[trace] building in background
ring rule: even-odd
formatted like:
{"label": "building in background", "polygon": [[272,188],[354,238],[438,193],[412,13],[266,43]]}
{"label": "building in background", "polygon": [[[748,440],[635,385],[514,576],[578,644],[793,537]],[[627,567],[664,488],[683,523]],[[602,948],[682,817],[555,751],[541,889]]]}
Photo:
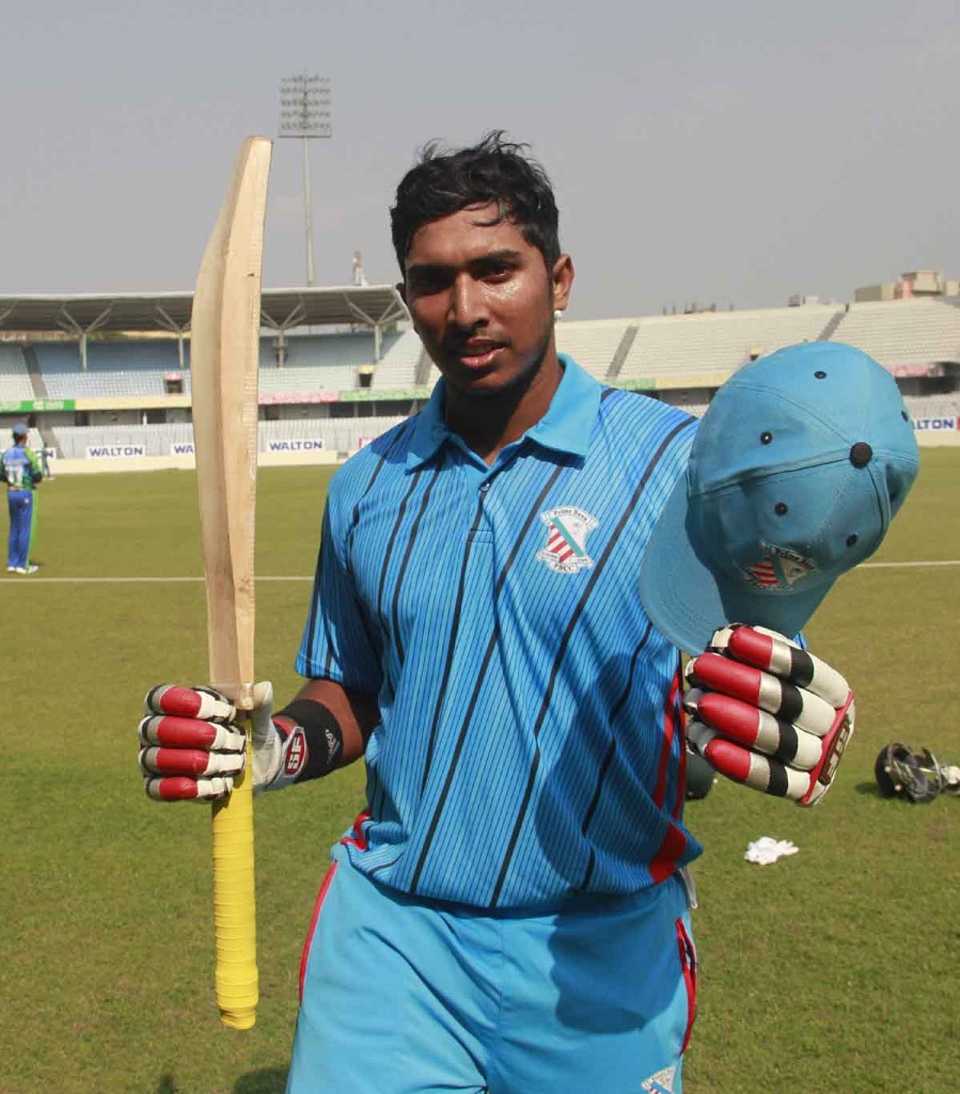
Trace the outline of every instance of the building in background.
{"label": "building in background", "polygon": [[946,279],[941,272],[930,270],[918,270],[903,273],[898,281],[865,286],[855,289],[854,302],[870,302],[902,300],[924,297],[960,297],[960,279]]}

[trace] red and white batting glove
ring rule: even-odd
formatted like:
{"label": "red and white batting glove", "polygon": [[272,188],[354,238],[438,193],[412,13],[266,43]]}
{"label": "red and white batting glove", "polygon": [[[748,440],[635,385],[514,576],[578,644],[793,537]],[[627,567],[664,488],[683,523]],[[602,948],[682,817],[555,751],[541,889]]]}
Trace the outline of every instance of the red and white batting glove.
{"label": "red and white batting glove", "polygon": [[[234,780],[244,768],[246,735],[239,725],[237,709],[220,693],[205,687],[190,688],[173,685],[159,685],[148,691],[144,705],[147,716],[139,723],[139,763],[147,794],[152,798],[163,801],[189,800],[212,801],[227,797],[233,789]],[[255,707],[250,713],[253,753],[253,791],[257,792],[275,784],[284,763],[284,745],[289,743],[272,722],[273,693],[271,683],[265,682],[254,686]]]}
{"label": "red and white batting glove", "polygon": [[707,650],[687,664],[686,675],[690,688],[684,698],[684,707],[692,717],[687,726],[688,741],[718,772],[761,791],[808,805],[817,803],[830,787],[840,760],[854,730],[855,709],[854,696],[842,675],[783,635],[763,628],[733,624],[716,631]]}

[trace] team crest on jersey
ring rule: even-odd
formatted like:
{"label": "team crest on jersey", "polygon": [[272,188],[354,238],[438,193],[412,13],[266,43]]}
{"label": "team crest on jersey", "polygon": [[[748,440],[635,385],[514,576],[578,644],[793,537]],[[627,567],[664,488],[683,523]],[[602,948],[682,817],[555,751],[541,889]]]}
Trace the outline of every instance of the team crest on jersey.
{"label": "team crest on jersey", "polygon": [[748,581],[759,589],[784,589],[792,587],[795,583],[816,570],[816,565],[812,560],[790,549],[763,543],[764,558],[743,568],[743,572]]}
{"label": "team crest on jersey", "polygon": [[642,1082],[641,1090],[653,1094],[674,1094],[677,1067],[671,1066],[658,1071]]}
{"label": "team crest on jersey", "polygon": [[540,513],[540,517],[547,528],[547,545],[537,552],[536,558],[556,572],[569,574],[593,566],[593,561],[586,549],[587,536],[597,525],[597,519],[576,507],[564,506]]}

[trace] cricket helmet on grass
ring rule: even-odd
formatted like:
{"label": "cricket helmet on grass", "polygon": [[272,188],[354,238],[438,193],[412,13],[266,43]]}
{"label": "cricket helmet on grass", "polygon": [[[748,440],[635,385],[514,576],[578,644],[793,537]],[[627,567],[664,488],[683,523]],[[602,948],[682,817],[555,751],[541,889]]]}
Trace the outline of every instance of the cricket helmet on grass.
{"label": "cricket helmet on grass", "polygon": [[913,802],[927,802],[936,797],[940,790],[941,782],[938,763],[928,749],[915,754],[905,744],[894,742],[884,747],[876,757],[874,772],[881,797],[903,796]]}

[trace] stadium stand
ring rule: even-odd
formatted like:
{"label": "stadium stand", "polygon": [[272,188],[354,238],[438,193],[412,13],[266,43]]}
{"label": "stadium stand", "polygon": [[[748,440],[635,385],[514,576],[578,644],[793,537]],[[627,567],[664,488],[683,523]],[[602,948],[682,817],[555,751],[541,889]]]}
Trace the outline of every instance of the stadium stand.
{"label": "stadium stand", "polygon": [[[45,446],[43,437],[37,428],[28,427],[27,445],[36,453],[40,453]],[[10,429],[18,419],[11,417],[0,429],[0,453],[12,444],[12,437]]]}
{"label": "stadium stand", "polygon": [[272,367],[261,368],[259,376],[260,391],[264,393],[310,393],[319,391],[338,392],[356,388],[357,367],[353,365],[288,365],[282,368]]}
{"label": "stadium stand", "polygon": [[904,402],[911,417],[918,419],[922,418],[945,417],[960,417],[960,392],[951,396],[942,394],[915,396],[904,396]]}
{"label": "stadium stand", "polygon": [[[260,385],[263,392],[283,392],[348,391],[359,387],[358,369],[374,365],[375,342],[371,333],[367,332],[331,333],[319,335],[288,335],[285,341],[285,359],[283,367],[278,367],[276,338],[265,338],[261,340],[260,361]],[[383,333],[380,346],[381,360],[375,367],[375,378],[384,370],[389,374],[396,359],[405,360],[404,346],[412,342],[419,348],[421,342],[413,332],[391,330]],[[405,379],[399,384],[380,384],[381,387],[410,387],[412,382]]]}
{"label": "stadium stand", "polygon": [[628,326],[628,321],[621,320],[561,321],[557,324],[557,343],[559,351],[570,355],[585,369],[598,379],[602,380],[608,375],[616,353]]}
{"label": "stadium stand", "polygon": [[372,381],[371,388],[379,390],[397,389],[406,389],[415,386],[417,366],[423,351],[422,342],[414,330],[408,330],[401,333],[384,354],[377,366]]}
{"label": "stadium stand", "polygon": [[[286,353],[285,366],[308,365],[312,367],[356,367],[373,363],[375,348],[373,335],[367,331],[301,335],[289,334],[285,338]],[[261,341],[260,364],[263,369],[276,365],[275,338],[264,337]],[[398,332],[392,331],[383,333],[381,345],[381,356],[385,356],[400,336]]]}
{"label": "stadium stand", "polygon": [[189,371],[180,372],[176,344],[170,341],[158,340],[141,342],[98,343],[90,353],[87,371],[81,370],[75,345],[59,343],[38,343],[33,346],[44,382],[50,398],[89,398],[164,394],[165,390],[165,377],[172,372],[183,376],[184,392],[189,392]]}
{"label": "stadium stand", "polygon": [[124,446],[144,446],[146,456],[170,455],[170,447],[174,444],[189,444],[193,441],[192,426],[188,423],[178,424],[158,424],[119,426],[59,426],[56,431],[61,456],[66,459],[87,457],[87,447]]}
{"label": "stadium stand", "polygon": [[[278,367],[276,338],[266,337],[261,340],[260,357],[260,389],[266,393],[308,393],[320,391],[336,392],[353,390],[359,386],[357,369],[373,364],[375,348],[372,333],[333,333],[318,335],[288,335],[285,340],[285,361],[283,367]],[[396,348],[410,332],[388,331],[383,334],[381,344],[381,363],[376,367],[375,376],[391,358]],[[413,335],[418,347],[420,340]],[[406,382],[398,386],[411,386]]]}
{"label": "stadium stand", "polygon": [[35,394],[22,351],[18,346],[0,344],[0,402],[14,402],[35,399]]}
{"label": "stadium stand", "polygon": [[704,389],[700,388],[686,389],[679,388],[662,391],[658,394],[663,401],[679,408],[696,417],[701,417],[705,413],[709,403],[708,399],[704,397]]}
{"label": "stadium stand", "polygon": [[440,377],[440,373],[433,362],[428,358],[421,360],[418,379],[422,380],[422,384],[432,390],[436,383]]}
{"label": "stadium stand", "polygon": [[801,307],[723,312],[708,312],[679,316],[652,317],[636,319],[637,335],[620,371],[620,382],[665,376],[671,373],[688,373],[734,370],[757,354],[765,354],[788,345],[817,340],[840,309],[835,305],[810,305]]}
{"label": "stadium stand", "polygon": [[[38,343],[33,346],[48,396],[52,398],[89,398],[164,394],[169,375],[182,377],[184,393],[190,393],[189,344],[185,344],[185,369],[181,371],[175,343],[169,339],[139,342],[95,343],[89,347],[87,370],[81,370],[75,345],[59,343]],[[370,332],[286,337],[284,367],[278,367],[275,337],[262,338],[260,347],[261,389],[267,392],[299,392],[352,390],[358,386],[356,369],[373,361],[374,345]],[[20,358],[20,371],[26,378],[25,394],[13,396],[0,393],[0,399],[35,397],[18,347],[3,347]],[[388,332],[383,335],[382,348],[388,358],[401,337],[400,332]]]}
{"label": "stadium stand", "polygon": [[[629,319],[562,321],[557,326],[558,349],[571,355],[597,378],[625,382],[677,373],[732,371],[750,359],[751,355],[769,353],[784,346],[822,339],[843,341],[863,349],[887,367],[960,360],[960,298],[848,304],[815,304],[793,307]],[[423,346],[413,330],[396,335],[377,366],[372,389],[395,389],[413,386]],[[332,346],[333,335],[310,340],[332,364]],[[431,362],[425,383],[432,388],[440,374]],[[628,347],[622,363],[616,360],[621,345]],[[320,364],[319,354],[311,362]]]}
{"label": "stadium stand", "polygon": [[[641,390],[701,417],[719,383],[752,357],[805,341],[839,340],[861,347],[894,372],[921,437],[937,433],[936,443],[952,443],[954,425],[935,419],[960,419],[960,296],[915,297],[908,299],[859,299],[845,306],[807,300],[792,307],[595,320],[561,320],[557,326],[557,344],[602,382]],[[8,403],[4,417],[28,415],[40,432],[36,440],[66,459],[85,460],[91,449],[121,446],[150,457],[188,455],[192,436],[189,415],[189,294],[174,294],[159,301],[166,308],[175,306],[177,335],[126,337],[122,309],[136,308],[132,321],[148,323],[155,301],[121,294],[114,301],[84,297],[68,300],[10,298],[23,324],[16,343],[0,343],[0,403]],[[439,376],[390,287],[359,289],[356,302],[343,297],[353,289],[276,291],[276,311],[260,343],[261,451],[348,453],[418,409]],[[107,328],[79,341],[57,341],[58,307],[88,308],[87,322],[94,322],[107,303],[118,311]],[[76,400],[72,406],[44,405],[44,401]]]}
{"label": "stadium stand", "polygon": [[933,362],[960,362],[960,298],[941,298],[937,299],[913,299],[852,304],[833,334],[834,339],[854,345],[868,353],[887,368],[927,365]]}

